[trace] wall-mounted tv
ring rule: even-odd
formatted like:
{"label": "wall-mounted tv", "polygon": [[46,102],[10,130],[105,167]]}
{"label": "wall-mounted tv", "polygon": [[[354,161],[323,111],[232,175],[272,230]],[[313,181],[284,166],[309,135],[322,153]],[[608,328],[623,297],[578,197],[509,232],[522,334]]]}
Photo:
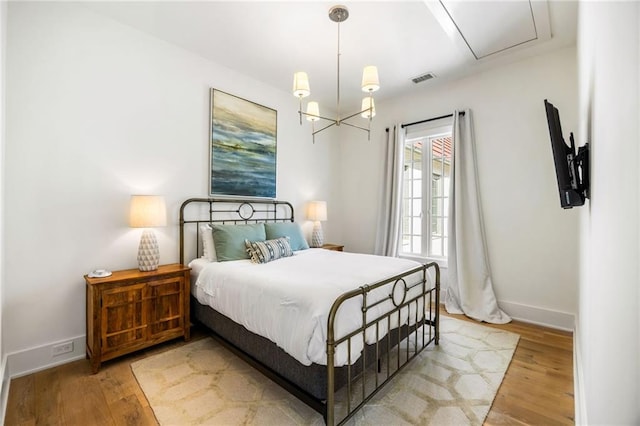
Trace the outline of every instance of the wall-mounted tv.
{"label": "wall-mounted tv", "polygon": [[570,133],[570,145],[567,145],[563,137],[558,109],[552,104],[545,99],[544,102],[549,130],[552,150],[555,167],[561,206],[566,209],[574,207],[584,205],[586,198],[589,198],[589,148],[588,143],[580,147],[576,153],[573,133]]}

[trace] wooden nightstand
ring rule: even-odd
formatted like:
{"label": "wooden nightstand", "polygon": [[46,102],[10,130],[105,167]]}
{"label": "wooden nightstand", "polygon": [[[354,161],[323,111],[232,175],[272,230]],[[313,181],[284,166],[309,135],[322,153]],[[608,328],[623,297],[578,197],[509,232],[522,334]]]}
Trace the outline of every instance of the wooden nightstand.
{"label": "wooden nightstand", "polygon": [[344,245],[340,245],[336,244],[326,243],[321,246],[321,248],[328,250],[339,251],[343,251],[344,247]]}
{"label": "wooden nightstand", "polygon": [[102,362],[164,341],[179,337],[190,340],[190,268],[181,264],[161,265],[156,271],[142,272],[137,269],[115,271],[110,277],[100,278],[84,277],[86,282],[87,343],[86,350],[87,358],[91,360],[93,373],[97,373]]}

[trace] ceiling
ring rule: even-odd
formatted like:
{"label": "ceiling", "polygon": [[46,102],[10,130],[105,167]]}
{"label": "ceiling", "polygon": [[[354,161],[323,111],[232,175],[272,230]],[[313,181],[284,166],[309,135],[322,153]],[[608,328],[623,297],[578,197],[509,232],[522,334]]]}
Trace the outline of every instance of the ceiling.
{"label": "ceiling", "polygon": [[[286,91],[291,91],[294,71],[307,71],[312,95],[306,100],[316,100],[328,108],[336,109],[337,39],[338,25],[328,18],[328,9],[337,3],[348,6],[350,16],[340,27],[340,60],[341,110],[358,110],[363,94],[360,89],[362,68],[366,65],[378,65],[381,89],[375,93],[376,100],[397,96],[416,90],[420,90],[501,64],[574,44],[576,39],[577,2],[512,0],[508,1],[359,1],[341,2],[293,1],[285,2],[263,1],[182,1],[120,1],[83,3],[85,7],[197,54],[252,78]],[[432,72],[436,77],[416,85],[411,79]]]}

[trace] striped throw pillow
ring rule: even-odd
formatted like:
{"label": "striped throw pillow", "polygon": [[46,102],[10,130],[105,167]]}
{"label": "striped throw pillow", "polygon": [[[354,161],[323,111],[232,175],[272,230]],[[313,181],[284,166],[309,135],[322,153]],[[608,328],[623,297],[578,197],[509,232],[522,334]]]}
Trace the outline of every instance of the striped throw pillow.
{"label": "striped throw pillow", "polygon": [[266,263],[281,258],[293,256],[293,252],[290,245],[289,237],[282,237],[280,238],[263,241],[258,241],[252,242],[248,240],[245,240],[246,248],[250,258],[253,263]]}

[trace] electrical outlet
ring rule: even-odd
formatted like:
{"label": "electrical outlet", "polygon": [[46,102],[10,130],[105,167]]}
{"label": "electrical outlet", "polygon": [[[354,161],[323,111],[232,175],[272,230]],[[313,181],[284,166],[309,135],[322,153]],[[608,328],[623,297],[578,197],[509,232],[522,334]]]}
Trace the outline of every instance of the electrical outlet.
{"label": "electrical outlet", "polygon": [[53,356],[57,356],[63,354],[68,353],[73,351],[73,344],[72,340],[67,342],[61,343],[53,346],[52,349],[52,354]]}

